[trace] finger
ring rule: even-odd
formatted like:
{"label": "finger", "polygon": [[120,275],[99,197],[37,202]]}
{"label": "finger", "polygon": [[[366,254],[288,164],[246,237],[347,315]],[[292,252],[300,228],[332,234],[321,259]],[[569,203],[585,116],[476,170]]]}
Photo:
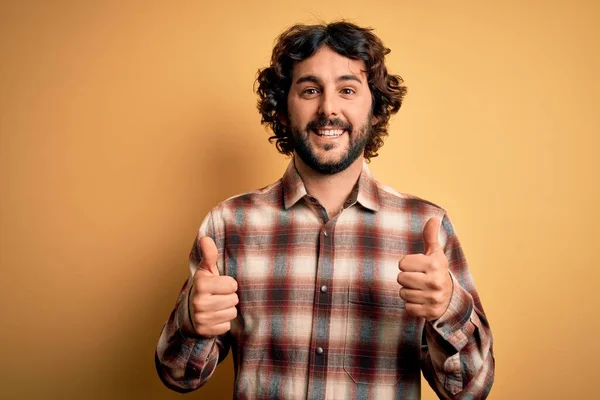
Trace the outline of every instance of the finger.
{"label": "finger", "polygon": [[237,316],[237,310],[235,307],[231,307],[226,309],[217,311],[214,312],[212,318],[214,325],[216,325],[234,320]]}
{"label": "finger", "polygon": [[235,293],[237,291],[238,287],[236,280],[234,278],[225,275],[225,276],[214,277],[214,278],[206,281],[204,287],[207,293],[214,295],[226,295]]}
{"label": "finger", "polygon": [[423,318],[429,321],[433,321],[438,319],[444,314],[445,308],[437,306],[432,306],[427,304],[405,303],[405,308],[408,313],[414,316],[418,317]]}
{"label": "finger", "polygon": [[217,311],[234,307],[240,302],[236,293],[224,295],[216,295],[208,296],[203,305],[204,310],[208,310]]}
{"label": "finger", "polygon": [[426,272],[428,268],[428,263],[431,262],[429,257],[423,254],[410,254],[406,255],[400,260],[398,265],[400,270],[404,272]]}
{"label": "finger", "polygon": [[422,304],[410,303],[405,303],[405,308],[408,313],[414,316],[422,318],[429,320],[432,320],[437,318],[434,311],[430,306]]}
{"label": "finger", "polygon": [[200,335],[206,337],[212,337],[224,334],[231,329],[231,322],[225,322],[220,324],[208,327],[202,326],[198,327],[197,332]]}
{"label": "finger", "polygon": [[410,303],[405,303],[405,308],[408,313],[414,316],[419,317],[425,318],[425,309],[424,305],[420,304]]}
{"label": "finger", "polygon": [[221,324],[225,322],[231,321],[237,317],[237,309],[234,307],[230,307],[222,310],[206,312],[196,312],[193,316],[194,324],[199,327],[209,327]]}
{"label": "finger", "polygon": [[397,280],[400,286],[410,289],[418,290],[422,290],[427,288],[427,277],[425,273],[419,272],[402,272],[398,274],[398,278]]}
{"label": "finger", "polygon": [[199,268],[210,272],[217,277],[219,274],[217,267],[217,261],[218,251],[216,247],[215,243],[212,238],[206,236],[199,239],[199,245],[202,256],[202,260],[199,265]]}
{"label": "finger", "polygon": [[411,289],[403,287],[400,290],[400,296],[406,303],[419,304],[424,304],[426,303],[423,292],[424,291]]}
{"label": "finger", "polygon": [[425,226],[423,231],[424,251],[425,255],[431,255],[437,252],[443,248],[439,242],[440,219],[433,217],[428,220]]}

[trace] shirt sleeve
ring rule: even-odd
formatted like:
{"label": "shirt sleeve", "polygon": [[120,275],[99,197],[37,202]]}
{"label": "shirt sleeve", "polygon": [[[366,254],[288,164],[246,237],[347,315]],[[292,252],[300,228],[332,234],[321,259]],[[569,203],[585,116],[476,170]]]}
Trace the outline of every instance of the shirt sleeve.
{"label": "shirt sleeve", "polygon": [[205,219],[200,228],[189,257],[190,275],[182,287],[175,306],[162,330],[155,353],[155,363],[158,374],[163,383],[170,389],[183,393],[193,391],[204,385],[213,374],[218,364],[227,356],[230,346],[230,333],[212,338],[202,338],[190,329],[191,324],[188,306],[188,300],[194,274],[201,260],[201,254],[198,243],[199,239],[205,236],[213,237],[218,250],[218,258],[217,265],[221,273],[223,273],[223,247],[221,237],[216,230],[213,218],[212,211]]}
{"label": "shirt sleeve", "polygon": [[490,392],[494,378],[493,342],[490,327],[469,271],[464,254],[448,217],[444,214],[440,235],[446,239],[445,254],[448,260],[453,289],[449,306],[443,315],[438,319],[425,324],[423,339],[423,350],[422,359],[423,373],[430,385],[440,398],[449,399],[485,399]]}

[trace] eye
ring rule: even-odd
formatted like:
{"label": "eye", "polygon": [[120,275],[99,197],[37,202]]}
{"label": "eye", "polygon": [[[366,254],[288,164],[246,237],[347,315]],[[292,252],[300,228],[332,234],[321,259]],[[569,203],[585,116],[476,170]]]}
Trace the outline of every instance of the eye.
{"label": "eye", "polygon": [[350,88],[343,88],[341,91],[342,94],[347,95],[351,95],[356,93],[356,91],[354,89]]}
{"label": "eye", "polygon": [[302,91],[303,96],[304,95],[306,95],[310,96],[318,94],[318,90],[315,88],[307,88]]}

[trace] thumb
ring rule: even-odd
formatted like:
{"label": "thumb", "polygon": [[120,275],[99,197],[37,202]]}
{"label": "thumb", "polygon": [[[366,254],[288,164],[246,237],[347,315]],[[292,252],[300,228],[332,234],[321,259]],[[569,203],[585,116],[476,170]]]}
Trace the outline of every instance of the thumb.
{"label": "thumb", "polygon": [[431,255],[436,252],[442,249],[442,247],[438,240],[440,225],[441,224],[438,218],[434,217],[428,220],[423,230],[423,234],[424,246],[425,255]]}
{"label": "thumb", "polygon": [[211,273],[211,274],[215,276],[219,276],[219,272],[217,268],[217,259],[218,251],[214,241],[211,237],[203,237],[199,240],[199,244],[202,256],[202,260],[199,265],[199,268]]}

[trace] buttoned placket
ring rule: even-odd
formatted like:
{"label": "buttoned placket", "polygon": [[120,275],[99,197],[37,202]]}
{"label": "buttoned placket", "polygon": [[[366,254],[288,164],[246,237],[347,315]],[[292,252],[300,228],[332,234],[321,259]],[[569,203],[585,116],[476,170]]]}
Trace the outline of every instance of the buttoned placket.
{"label": "buttoned placket", "polygon": [[309,361],[308,398],[325,398],[325,393],[327,366],[327,351],[331,316],[332,294],[329,289],[332,287],[334,251],[333,250],[335,225],[344,210],[328,221],[326,212],[316,199],[309,197],[309,201],[313,204],[325,222],[320,229],[319,236],[315,285],[315,298],[313,308],[313,324],[312,328],[311,353]]}

